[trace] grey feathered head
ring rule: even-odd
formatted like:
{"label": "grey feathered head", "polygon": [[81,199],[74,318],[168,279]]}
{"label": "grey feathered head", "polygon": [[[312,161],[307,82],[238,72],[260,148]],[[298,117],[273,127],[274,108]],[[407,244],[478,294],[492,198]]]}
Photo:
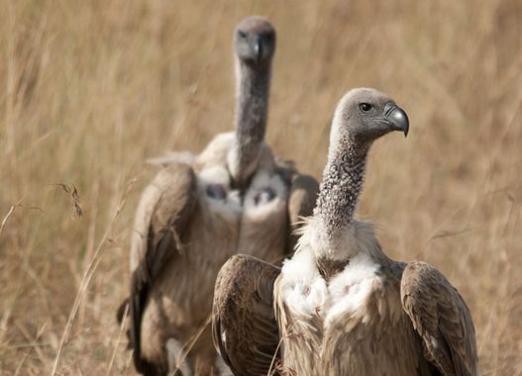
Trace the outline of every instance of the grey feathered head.
{"label": "grey feathered head", "polygon": [[269,21],[262,17],[254,16],[243,19],[236,28],[234,35],[234,42],[236,54],[242,61],[255,65],[262,65],[270,62],[274,54],[276,45],[276,34],[275,30]]}
{"label": "grey feathered head", "polygon": [[340,136],[345,135],[349,135],[352,142],[363,144],[368,144],[380,137],[392,131],[402,131],[406,136],[409,129],[409,120],[406,112],[399,107],[395,103],[389,96],[374,89],[366,88],[360,88],[351,90],[343,96],[336,109],[333,122],[333,126],[331,134],[330,145],[336,145]]}

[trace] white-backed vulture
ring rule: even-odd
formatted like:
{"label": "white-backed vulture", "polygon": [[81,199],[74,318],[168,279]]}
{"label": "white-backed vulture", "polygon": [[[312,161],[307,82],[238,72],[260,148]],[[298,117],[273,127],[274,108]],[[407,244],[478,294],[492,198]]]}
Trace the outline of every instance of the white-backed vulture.
{"label": "white-backed vulture", "polygon": [[237,93],[235,132],[218,134],[201,153],[182,164],[176,154],[143,192],[137,209],[131,243],[130,261],[131,281],[129,302],[130,322],[130,339],[135,367],[141,373],[148,375],[180,374],[185,375],[208,375],[225,374],[227,369],[212,346],[210,320],[213,290],[216,275],[223,263],[238,250],[274,261],[282,260],[292,242],[291,231],[298,224],[289,221],[299,216],[311,214],[318,186],[313,178],[299,174],[291,164],[278,161],[264,142],[267,114],[272,59],[275,49],[275,31],[268,21],[259,17],[249,17],[240,23],[235,32],[235,42]]}
{"label": "white-backed vulture", "polygon": [[234,255],[220,270],[216,283],[213,311],[213,337],[216,346],[235,375],[265,375],[269,374],[335,376],[350,375],[477,375],[477,353],[474,327],[469,310],[458,292],[438,270],[423,262],[402,263],[392,260],[383,253],[370,224],[353,218],[363,182],[368,151],[374,140],[394,130],[408,133],[409,123],[406,113],[389,97],[373,89],[354,89],[346,94],[338,105],[333,118],[327,164],[324,170],[315,212],[303,226],[294,257],[285,261],[281,269],[247,255]]}

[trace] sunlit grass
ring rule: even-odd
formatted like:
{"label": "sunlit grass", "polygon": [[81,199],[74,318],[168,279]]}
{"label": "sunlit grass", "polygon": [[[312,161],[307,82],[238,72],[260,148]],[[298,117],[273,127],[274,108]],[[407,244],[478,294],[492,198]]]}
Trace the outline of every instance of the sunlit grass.
{"label": "sunlit grass", "polygon": [[138,194],[155,171],[143,161],[170,149],[200,150],[215,133],[232,128],[233,106],[232,29],[243,16],[254,13],[268,16],[279,30],[270,113],[268,138],[278,154],[296,160],[301,169],[319,176],[326,157],[329,121],[336,102],[345,90],[357,86],[374,86],[389,93],[408,111],[412,125],[408,140],[397,136],[376,143],[372,155],[360,214],[377,222],[380,238],[389,255],[405,260],[422,259],[434,264],[459,288],[471,308],[477,327],[483,375],[513,375],[522,373],[522,272],[522,208],[522,133],[522,7],[516,0],[422,2],[406,0],[399,4],[333,0],[311,1],[139,1],[135,0],[81,1],[0,0],[0,355],[0,373],[26,375],[48,373],[56,366],[56,374],[133,374],[133,368],[114,314],[127,289],[129,232]]}

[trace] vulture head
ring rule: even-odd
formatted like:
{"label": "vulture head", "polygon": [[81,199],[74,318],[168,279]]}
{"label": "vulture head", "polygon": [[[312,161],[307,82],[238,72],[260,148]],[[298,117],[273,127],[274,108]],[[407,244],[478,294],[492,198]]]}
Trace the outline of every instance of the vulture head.
{"label": "vulture head", "polygon": [[333,126],[331,133],[330,146],[339,146],[343,144],[342,140],[347,140],[354,143],[358,146],[369,146],[373,141],[386,134],[393,131],[400,131],[407,135],[409,128],[409,121],[406,112],[402,109],[388,96],[374,89],[364,88],[358,88],[350,91],[343,96],[338,105],[334,115]]}
{"label": "vulture head", "polygon": [[265,65],[270,63],[275,51],[276,43],[276,34],[275,30],[269,21],[262,17],[256,16],[251,16],[242,20],[236,28],[234,35],[234,44],[237,57],[244,62],[253,65]]}

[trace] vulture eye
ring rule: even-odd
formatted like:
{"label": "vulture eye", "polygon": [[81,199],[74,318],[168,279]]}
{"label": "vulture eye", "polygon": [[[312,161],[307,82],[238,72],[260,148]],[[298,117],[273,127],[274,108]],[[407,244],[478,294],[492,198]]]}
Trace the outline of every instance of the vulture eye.
{"label": "vulture eye", "polygon": [[239,37],[244,38],[246,38],[246,33],[240,30],[238,30],[238,33]]}
{"label": "vulture eye", "polygon": [[369,112],[372,108],[373,106],[371,104],[365,103],[361,103],[359,106],[360,110],[364,112]]}

